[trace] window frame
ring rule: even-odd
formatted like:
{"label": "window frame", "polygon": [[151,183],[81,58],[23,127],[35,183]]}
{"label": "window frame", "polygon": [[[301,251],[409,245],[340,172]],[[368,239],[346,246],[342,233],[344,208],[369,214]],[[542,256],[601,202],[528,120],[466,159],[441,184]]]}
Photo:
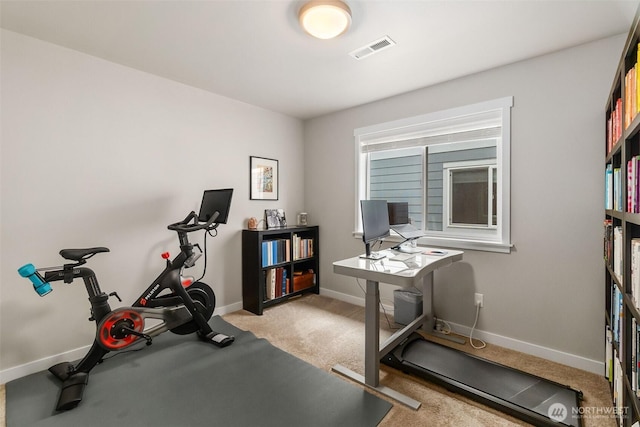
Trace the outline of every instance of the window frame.
{"label": "window frame", "polygon": [[493,212],[492,200],[493,192],[493,172],[497,170],[497,162],[484,160],[471,160],[473,161],[452,162],[443,164],[443,179],[445,191],[443,193],[444,198],[443,203],[443,212],[447,212],[446,221],[443,221],[443,233],[455,233],[459,229],[465,229],[465,232],[480,237],[489,236],[493,236],[498,229],[497,223],[494,225],[490,219],[486,225],[475,224],[453,223],[452,204],[452,195],[453,189],[451,179],[452,172],[473,169],[485,169],[488,189],[488,197],[487,206],[488,218],[492,218]]}
{"label": "window frame", "polygon": [[[384,147],[383,151],[414,146],[434,146],[448,142],[449,135],[461,135],[466,132],[471,133],[481,132],[485,129],[499,129],[498,134],[485,139],[497,138],[495,163],[498,171],[497,204],[498,221],[495,236],[467,235],[445,232],[445,225],[443,221],[443,231],[428,235],[418,240],[420,245],[510,253],[512,246],[510,238],[510,149],[511,109],[513,105],[513,96],[488,101],[364,127],[354,130],[355,148],[356,191],[355,210],[355,236],[360,236],[362,228],[359,206],[359,200],[368,198],[368,154],[376,147]],[[428,223],[423,209],[423,225]],[[425,196],[424,200],[426,205],[426,177],[424,177]],[[468,227],[455,227],[460,229]]]}

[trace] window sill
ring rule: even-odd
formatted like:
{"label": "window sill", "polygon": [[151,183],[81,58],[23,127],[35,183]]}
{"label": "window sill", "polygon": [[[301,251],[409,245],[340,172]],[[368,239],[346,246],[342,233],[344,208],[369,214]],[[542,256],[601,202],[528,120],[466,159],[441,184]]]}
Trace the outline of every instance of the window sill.
{"label": "window sill", "polygon": [[[510,253],[514,245],[495,242],[491,242],[478,240],[445,238],[429,237],[424,237],[419,239],[418,240],[418,246],[433,247],[439,247],[455,249],[462,249],[500,253]],[[395,234],[384,239],[384,242],[392,243],[394,244],[402,242],[405,240]],[[354,238],[361,239],[363,234],[360,232],[354,232],[353,234]]]}

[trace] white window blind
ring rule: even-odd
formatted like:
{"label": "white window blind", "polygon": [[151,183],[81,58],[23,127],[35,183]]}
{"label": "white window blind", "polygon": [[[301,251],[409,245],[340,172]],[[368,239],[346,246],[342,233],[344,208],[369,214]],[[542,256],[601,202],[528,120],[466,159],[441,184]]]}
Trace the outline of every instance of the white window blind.
{"label": "white window blind", "polygon": [[[354,130],[356,146],[357,171],[356,230],[360,229],[359,199],[383,199],[389,201],[409,201],[411,222],[425,231],[428,237],[420,241],[426,244],[440,244],[452,247],[483,249],[505,252],[510,250],[509,190],[510,186],[510,109],[513,104],[513,98],[509,97],[366,127]],[[490,212],[495,218],[490,227],[484,226],[484,230],[474,230],[474,226],[460,227],[449,227],[444,215],[451,206],[446,204],[456,187],[443,178],[443,163],[455,161],[477,162],[481,160],[495,165],[496,191],[484,196],[494,198],[495,210]],[[458,188],[471,187],[458,185]]]}

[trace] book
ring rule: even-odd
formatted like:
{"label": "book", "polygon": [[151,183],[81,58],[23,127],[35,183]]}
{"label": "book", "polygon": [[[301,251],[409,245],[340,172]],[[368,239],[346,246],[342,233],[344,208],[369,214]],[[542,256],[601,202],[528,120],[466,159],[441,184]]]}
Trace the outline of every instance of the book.
{"label": "book", "polygon": [[611,219],[605,219],[604,222],[604,258],[608,266],[612,266],[613,242],[613,224]]}
{"label": "book", "polygon": [[265,300],[271,300],[279,298],[291,292],[290,285],[290,281],[288,277],[287,269],[283,267],[275,267],[277,268],[272,268],[265,271]]}
{"label": "book", "polygon": [[293,234],[293,259],[295,260],[312,257],[314,256],[314,240],[311,238],[306,238],[302,237],[297,234]]}
{"label": "book", "polygon": [[630,278],[631,286],[631,295],[636,308],[640,309],[640,239],[635,238],[631,240],[630,256],[631,260],[630,265],[631,274]]}
{"label": "book", "polygon": [[622,135],[622,98],[617,98],[615,103],[613,109],[610,114],[610,119],[611,123],[607,126],[610,127],[610,132],[609,143],[610,147],[609,152],[613,148]]}
{"label": "book", "polygon": [[617,167],[613,167],[613,209],[618,211],[622,211],[623,209],[622,182],[622,177],[621,168]]}
{"label": "book", "polygon": [[[639,174],[640,166],[640,156],[634,156],[627,161],[627,202],[626,211],[632,213],[640,213],[640,172]],[[608,189],[605,187],[605,193],[608,193]],[[605,182],[607,185],[607,181],[605,178]],[[604,173],[607,174],[608,170]]]}
{"label": "book", "polygon": [[606,341],[605,343],[606,347],[605,356],[605,377],[612,383],[612,349],[613,351],[612,342],[612,333],[611,329],[607,324],[606,328],[606,332],[605,337]]}
{"label": "book", "polygon": [[613,208],[613,164],[607,164],[605,171],[605,209],[612,210]]}
{"label": "book", "polygon": [[618,356],[618,352],[614,351],[614,363],[613,386],[613,399],[614,405],[616,409],[615,414],[616,414],[619,425],[622,425],[622,415],[625,413],[624,408],[624,396],[623,394],[624,390],[624,386],[622,365],[619,357]]}
{"label": "book", "polygon": [[630,366],[631,370],[631,375],[630,382],[632,390],[635,394],[637,391],[637,364],[636,360],[637,342],[637,328],[636,319],[632,316],[631,337],[631,362]]}
{"label": "book", "polygon": [[290,261],[291,254],[290,245],[290,239],[274,239],[272,240],[266,240],[262,242],[262,267],[266,267]]}
{"label": "book", "polygon": [[624,242],[623,237],[623,231],[621,226],[615,226],[613,229],[613,262],[612,267],[615,274],[619,282],[619,283],[623,283],[623,246]]}

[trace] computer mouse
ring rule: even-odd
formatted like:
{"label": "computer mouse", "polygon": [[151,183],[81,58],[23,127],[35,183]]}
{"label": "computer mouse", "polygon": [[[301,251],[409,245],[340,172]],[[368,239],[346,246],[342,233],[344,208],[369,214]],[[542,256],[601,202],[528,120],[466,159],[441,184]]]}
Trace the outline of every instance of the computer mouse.
{"label": "computer mouse", "polygon": [[438,250],[431,250],[424,252],[424,254],[429,255],[445,255],[446,253],[446,251]]}

